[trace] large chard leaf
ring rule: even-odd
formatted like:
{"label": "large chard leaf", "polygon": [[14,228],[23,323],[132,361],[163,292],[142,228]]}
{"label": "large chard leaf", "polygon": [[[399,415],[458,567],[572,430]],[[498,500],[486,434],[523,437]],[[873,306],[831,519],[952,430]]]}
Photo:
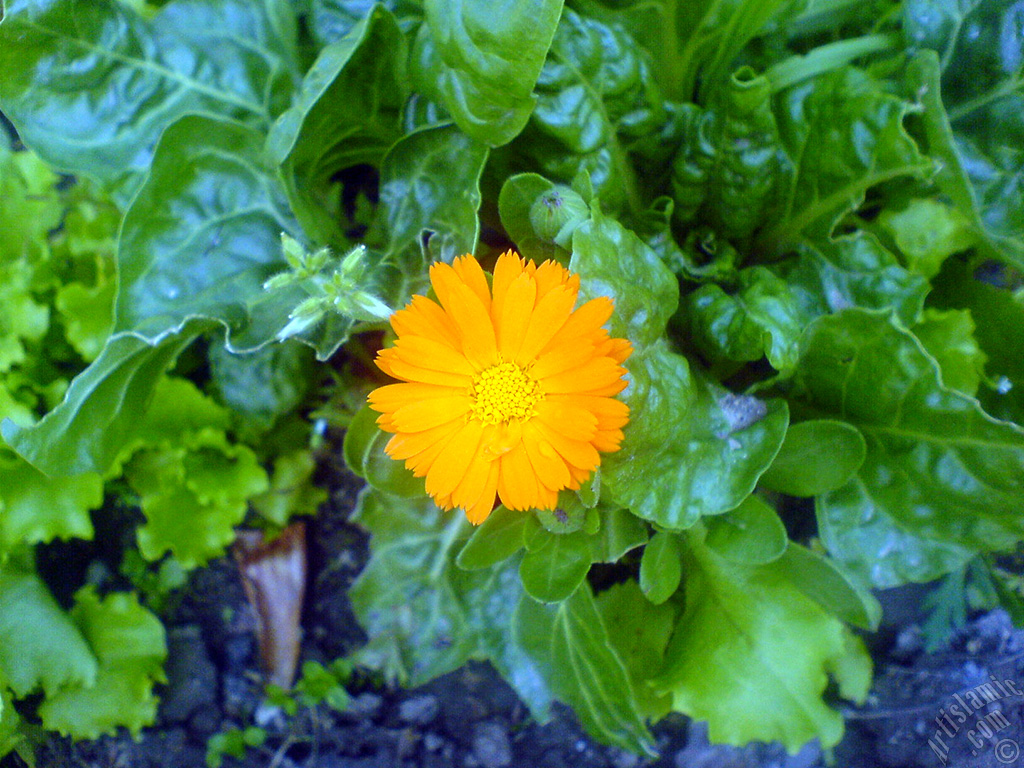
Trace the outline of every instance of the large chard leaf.
{"label": "large chard leaf", "polygon": [[557,26],[562,8],[562,0],[513,0],[497,3],[480,0],[424,0],[425,20],[416,42],[417,78],[420,89],[444,105],[462,130],[471,137],[490,146],[502,146],[520,134],[536,103],[533,91]]}
{"label": "large chard leaf", "polygon": [[284,176],[290,199],[307,236],[319,244],[340,243],[344,240],[337,226],[342,214],[338,205],[340,197],[331,177],[340,170],[361,163],[377,164],[386,150],[400,135],[400,111],[407,95],[405,68],[407,55],[405,41],[394,17],[382,6],[376,6],[341,39],[325,47],[306,75],[294,104],[278,118],[267,139],[267,152],[276,163],[285,165]]}
{"label": "large chard leaf", "polygon": [[155,144],[162,131],[183,115],[201,113],[225,116],[263,127],[286,106],[297,75],[294,8],[283,0],[182,0],[166,5],[151,22],[144,20],[126,4],[112,0],[81,3],[67,0],[11,0],[0,33],[0,108],[16,125],[23,140],[54,167],[111,182],[137,176],[149,166]]}
{"label": "large chard leaf", "polygon": [[559,181],[570,183],[582,168],[590,176],[595,190],[608,208],[617,208],[625,201],[636,214],[643,208],[642,194],[628,154],[631,143],[656,131],[665,120],[664,103],[651,74],[648,55],[625,30],[566,9],[551,44],[551,48],[537,83],[537,104],[528,129],[515,147],[530,157],[547,174]]}
{"label": "large chard leaf", "polygon": [[738,397],[692,371],[686,358],[671,351],[662,336],[668,318],[674,311],[679,296],[676,280],[656,255],[631,232],[594,210],[591,220],[579,226],[573,236],[573,257],[570,267],[581,274],[581,293],[585,299],[602,294],[613,298],[617,307],[611,321],[611,334],[630,339],[636,350],[626,363],[631,383],[621,397],[631,408],[631,419],[621,450],[604,458],[601,478],[618,501],[640,516],[671,529],[689,528],[701,515],[722,513],[738,505],[753,489],[758,477],[769,465],[784,437],[788,416],[784,401],[763,402],[751,397]]}
{"label": "large chard leaf", "polygon": [[930,48],[914,58],[909,71],[909,88],[920,95],[924,108],[923,122],[929,153],[941,161],[936,180],[943,192],[974,225],[989,253],[1024,268],[1024,193],[1019,170],[1024,160],[1024,37],[1020,25],[1020,7],[1013,0],[967,1],[908,0],[904,5],[904,30],[910,44]]}
{"label": "large chard leaf", "polygon": [[764,244],[772,251],[782,251],[805,235],[819,240],[828,236],[843,215],[859,207],[867,190],[874,185],[902,176],[922,176],[931,171],[932,165],[921,153],[904,128],[903,121],[909,104],[887,93],[879,80],[854,67],[846,67],[792,87],[778,98],[775,115],[782,144],[793,170],[792,178],[774,213],[775,222],[763,235]]}
{"label": "large chard leaf", "polygon": [[406,33],[423,21],[423,0],[312,0],[309,19],[313,35],[322,46],[326,46],[343,38],[378,5],[382,6],[392,12]]}
{"label": "large chard leaf", "polygon": [[456,559],[471,531],[460,512],[441,512],[428,498],[404,499],[367,489],[359,499],[357,520],[372,532],[370,562],[350,592],[355,611],[370,640],[358,656],[363,663],[412,684],[420,684],[460,666],[471,658],[488,659],[515,689],[537,719],[546,721],[552,701],[558,698],[574,706],[595,738],[637,751],[647,751],[651,742],[641,719],[624,666],[614,650],[585,582],[566,602],[545,606],[524,595],[518,576],[518,558],[468,571],[456,566]]}
{"label": "large chard leaf", "polygon": [[821,537],[832,555],[857,577],[877,588],[929,580],[961,567],[978,552],[1010,547],[1024,536],[1024,523],[1017,511],[1017,501],[1024,492],[1024,429],[989,417],[974,398],[942,386],[938,364],[910,331],[886,315],[850,308],[838,314],[816,320],[805,335],[796,380],[795,398],[819,412],[835,415],[855,425],[868,443],[865,460],[849,483],[818,498],[817,508]]}
{"label": "large chard leaf", "polygon": [[70,685],[51,695],[40,705],[39,712],[45,726],[78,739],[95,739],[104,734],[113,734],[121,725],[137,736],[142,727],[152,723],[156,715],[157,699],[152,690],[155,682],[164,682],[163,663],[167,654],[164,627],[156,616],[140,605],[136,596],[128,593],[112,593],[101,599],[92,587],[85,587],[76,594],[71,616],[98,659],[98,669],[93,685]]}
{"label": "large chard leaf", "polygon": [[839,742],[843,731],[843,717],[821,701],[830,674],[835,678],[844,697],[862,700],[870,685],[870,660],[862,645],[839,620],[829,615],[796,588],[778,561],[760,566],[746,566],[728,562],[692,534],[686,555],[686,606],[666,651],[664,670],[654,682],[655,688],[672,694],[674,708],[696,719],[708,720],[711,741],[742,745],[753,740],[779,740],[793,753],[812,738],[819,738],[826,748]]}

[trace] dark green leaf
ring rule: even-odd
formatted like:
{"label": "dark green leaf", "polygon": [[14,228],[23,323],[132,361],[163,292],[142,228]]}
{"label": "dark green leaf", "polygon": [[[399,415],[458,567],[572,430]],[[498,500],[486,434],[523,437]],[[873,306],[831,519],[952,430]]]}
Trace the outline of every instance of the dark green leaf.
{"label": "dark green leaf", "polygon": [[397,17],[404,31],[408,31],[422,21],[423,9],[421,0],[312,0],[310,18],[313,34],[322,45],[330,44],[347,35],[355,25],[368,16],[378,4],[389,10]]}
{"label": "dark green leaf", "polygon": [[296,408],[308,392],[313,374],[313,352],[306,346],[289,340],[279,344],[273,344],[249,354],[233,353],[220,344],[212,344],[209,351],[210,366],[213,382],[223,402],[258,429],[267,429],[280,417]]}
{"label": "dark green leaf", "polygon": [[932,579],[961,566],[976,553],[1008,547],[1024,536],[1024,528],[1014,502],[1024,493],[1024,429],[988,417],[973,398],[941,386],[938,365],[909,331],[887,316],[851,308],[836,315],[820,318],[807,330],[797,377],[797,398],[822,413],[830,413],[857,426],[867,442],[866,460],[849,483],[818,498],[817,510],[822,539],[832,556],[853,575],[879,588]]}
{"label": "dark green leaf", "polygon": [[343,447],[345,459],[349,469],[379,490],[404,497],[420,497],[425,494],[424,479],[415,477],[402,463],[385,455],[384,448],[390,437],[376,426],[378,414],[365,404],[353,418],[346,431]]}
{"label": "dark green leaf", "polygon": [[510,557],[523,548],[523,528],[529,516],[522,512],[509,510],[502,505],[496,508],[473,533],[458,554],[456,564],[467,571],[490,567]]}
{"label": "dark green leaf", "polygon": [[684,357],[669,351],[665,343],[657,343],[627,360],[632,381],[623,398],[631,408],[631,418],[621,450],[608,456],[603,463],[603,480],[616,500],[628,506],[637,515],[674,531],[691,526],[700,516],[722,513],[737,506],[752,491],[761,473],[770,465],[784,437],[788,420],[787,404],[780,400],[761,401],[753,397],[733,395],[716,384],[694,375]]}
{"label": "dark green leaf", "polygon": [[878,80],[853,67],[846,67],[793,87],[777,103],[776,118],[780,135],[795,176],[782,198],[774,223],[764,236],[765,245],[778,253],[806,235],[818,239],[827,237],[842,216],[860,206],[868,189],[876,184],[903,176],[922,177],[933,168],[904,129],[903,120],[909,105],[886,92]]}
{"label": "dark green leaf", "polygon": [[794,496],[812,496],[836,489],[846,483],[864,461],[866,445],[863,437],[856,428],[846,422],[829,420],[812,420],[790,425],[778,454],[772,464],[761,478],[761,482],[768,488]]}
{"label": "dark green leaf", "polygon": [[562,0],[526,0],[497,6],[484,0],[465,0],[456,4],[440,0],[424,0],[425,20],[416,43],[421,90],[444,105],[463,131],[475,140],[494,147],[506,144],[519,134],[534,108],[533,91],[552,40],[562,7]]}
{"label": "dark green leaf", "polygon": [[590,538],[592,562],[616,563],[627,553],[646,543],[649,538],[648,525],[626,509],[606,508],[603,504],[596,509],[599,514],[600,527]]}
{"label": "dark green leaf", "polygon": [[677,535],[663,530],[655,534],[646,545],[640,564],[639,583],[641,591],[652,604],[659,605],[664,602],[676,592],[681,579],[681,553]]}
{"label": "dark green leaf", "polygon": [[294,8],[283,0],[180,0],[164,7],[150,23],[117,0],[75,3],[64,0],[12,0],[0,32],[0,109],[15,123],[23,140],[54,167],[111,182],[138,176],[148,168],[155,142],[166,128],[185,114],[219,115],[265,128],[273,117],[286,106],[297,75]]}
{"label": "dark green leaf", "polygon": [[342,169],[362,163],[378,164],[385,151],[400,135],[400,112],[408,91],[405,69],[407,55],[405,41],[393,15],[380,5],[374,5],[367,16],[361,20],[341,39],[324,48],[307,74],[292,106],[278,118],[267,139],[267,152],[275,163],[285,165],[283,175],[295,212],[307,236],[319,244],[341,244],[344,240],[338,226],[342,213],[339,207],[340,195],[332,177]]}
{"label": "dark green leaf", "polygon": [[750,495],[736,509],[704,521],[707,529],[706,545],[725,560],[745,565],[761,565],[777,560],[786,550],[788,539],[785,527],[772,507],[758,496]]}

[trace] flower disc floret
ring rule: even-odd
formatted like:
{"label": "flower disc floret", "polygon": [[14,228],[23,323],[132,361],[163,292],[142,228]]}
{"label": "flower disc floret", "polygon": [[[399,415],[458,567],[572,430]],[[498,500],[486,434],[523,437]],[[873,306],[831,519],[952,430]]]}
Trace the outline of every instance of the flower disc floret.
{"label": "flower disc floret", "polygon": [[472,412],[476,417],[489,424],[500,424],[514,419],[525,420],[535,415],[534,407],[543,397],[538,382],[528,375],[524,369],[514,363],[501,362],[476,374],[473,380],[471,397],[473,401]]}
{"label": "flower disc floret", "polygon": [[371,407],[380,413],[376,423],[392,435],[384,450],[425,480],[426,490],[441,508],[462,507],[472,523],[479,523],[489,515],[497,499],[512,510],[554,509],[560,489],[578,489],[600,464],[600,454],[618,450],[629,415],[628,407],[614,397],[626,386],[624,362],[632,351],[628,341],[610,337],[605,327],[614,307],[608,297],[597,297],[576,308],[580,279],[552,260],[537,265],[510,251],[498,258],[491,280],[472,256],[460,256],[451,264],[433,264],[429,276],[438,301],[419,295],[389,319],[397,337],[394,345],[378,353],[377,366],[399,381],[376,389],[368,396]]}

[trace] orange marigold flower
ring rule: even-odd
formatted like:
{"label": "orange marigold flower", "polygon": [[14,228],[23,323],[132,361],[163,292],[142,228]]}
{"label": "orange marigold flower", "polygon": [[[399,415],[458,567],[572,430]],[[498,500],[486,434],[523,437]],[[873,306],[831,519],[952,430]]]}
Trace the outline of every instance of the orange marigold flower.
{"label": "orange marigold flower", "polygon": [[370,406],[381,414],[376,423],[392,435],[385,452],[426,480],[426,492],[444,509],[462,507],[472,523],[479,524],[491,513],[497,495],[509,510],[554,509],[560,489],[577,489],[600,464],[599,452],[618,451],[629,415],[629,407],[614,398],[627,384],[622,364],[633,350],[627,340],[611,338],[603,327],[613,311],[613,300],[600,296],[575,309],[580,278],[550,259],[537,266],[509,250],[498,259],[491,282],[472,255],[459,256],[451,266],[439,262],[430,267],[430,280],[441,305],[421,295],[390,317],[398,340],[378,354],[377,366],[403,383],[381,386],[369,395]]}

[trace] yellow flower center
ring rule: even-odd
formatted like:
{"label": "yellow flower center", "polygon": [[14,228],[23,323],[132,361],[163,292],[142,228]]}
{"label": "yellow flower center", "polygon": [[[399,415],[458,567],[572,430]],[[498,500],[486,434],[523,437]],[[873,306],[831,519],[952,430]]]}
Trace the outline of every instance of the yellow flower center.
{"label": "yellow flower center", "polygon": [[472,411],[477,418],[491,424],[497,424],[516,419],[525,420],[535,415],[534,407],[544,396],[540,390],[539,383],[527,374],[523,368],[511,362],[501,362],[479,372],[473,379],[471,394],[473,401]]}

